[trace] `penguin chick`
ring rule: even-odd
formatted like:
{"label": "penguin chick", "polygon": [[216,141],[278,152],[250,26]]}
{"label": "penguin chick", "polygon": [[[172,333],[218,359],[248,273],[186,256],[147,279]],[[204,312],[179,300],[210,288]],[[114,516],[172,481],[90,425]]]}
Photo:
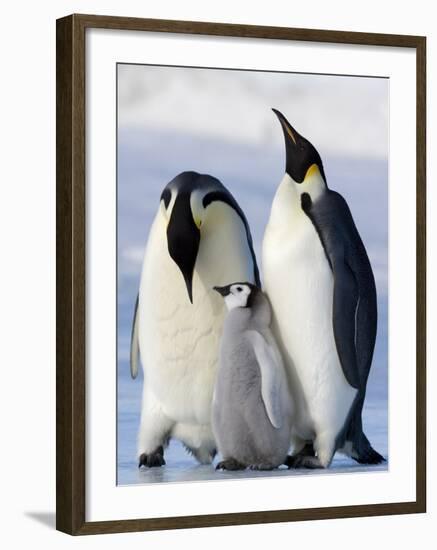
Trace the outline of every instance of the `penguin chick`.
{"label": "penguin chick", "polygon": [[228,312],[224,321],[219,358],[219,362],[212,407],[212,428],[222,460],[216,469],[235,470],[248,468],[260,470],[270,470],[284,463],[289,448],[293,408],[287,383],[285,369],[276,343],[270,330],[271,312],[269,303],[263,292],[251,283],[243,282],[213,288],[224,297]]}

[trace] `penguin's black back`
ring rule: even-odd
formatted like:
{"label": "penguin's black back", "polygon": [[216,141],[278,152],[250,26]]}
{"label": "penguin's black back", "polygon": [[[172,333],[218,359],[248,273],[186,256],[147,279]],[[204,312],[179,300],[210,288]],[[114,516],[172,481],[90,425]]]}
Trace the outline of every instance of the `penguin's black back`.
{"label": "penguin's black back", "polygon": [[374,350],[377,326],[377,301],[375,280],[366,250],[355,224],[349,208],[344,198],[335,191],[328,190],[313,204],[309,195],[304,193],[302,197],[302,208],[312,222],[319,236],[334,277],[334,298],[333,317],[334,331],[338,352],[345,376],[352,386],[365,390]]}

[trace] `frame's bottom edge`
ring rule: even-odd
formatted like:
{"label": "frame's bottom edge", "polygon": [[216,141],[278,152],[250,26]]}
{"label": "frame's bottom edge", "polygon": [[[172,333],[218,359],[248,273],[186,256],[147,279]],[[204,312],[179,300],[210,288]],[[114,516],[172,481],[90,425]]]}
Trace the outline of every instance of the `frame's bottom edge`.
{"label": "frame's bottom edge", "polygon": [[[408,502],[350,506],[288,510],[250,512],[223,514],[187,516],[124,520],[85,522],[75,531],[67,534],[76,535],[109,534],[134,532],[227,526],[274,523],[347,518],[426,513],[426,502],[412,501]],[[63,532],[68,532],[61,529],[56,528]]]}

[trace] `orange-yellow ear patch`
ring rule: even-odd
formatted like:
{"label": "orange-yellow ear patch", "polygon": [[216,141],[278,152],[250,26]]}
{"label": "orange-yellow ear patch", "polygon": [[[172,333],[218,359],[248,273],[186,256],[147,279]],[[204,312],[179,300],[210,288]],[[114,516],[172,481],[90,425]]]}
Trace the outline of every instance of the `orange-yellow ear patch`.
{"label": "orange-yellow ear patch", "polygon": [[318,166],[316,165],[318,164],[313,163],[308,169],[306,173],[305,178],[306,179],[313,176],[320,175],[320,171]]}

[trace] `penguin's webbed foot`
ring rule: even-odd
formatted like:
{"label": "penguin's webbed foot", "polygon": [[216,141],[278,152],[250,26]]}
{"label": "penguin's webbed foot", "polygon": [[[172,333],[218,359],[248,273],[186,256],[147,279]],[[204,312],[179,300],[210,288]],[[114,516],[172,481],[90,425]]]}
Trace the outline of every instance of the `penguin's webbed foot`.
{"label": "penguin's webbed foot", "polygon": [[242,470],[246,469],[246,466],[235,459],[231,458],[228,458],[224,460],[219,462],[216,467],[216,470],[230,470],[228,471]]}
{"label": "penguin's webbed foot", "polygon": [[288,456],[284,462],[284,463],[289,469],[293,468],[298,469],[296,468],[319,469],[324,468],[318,457],[314,456],[310,456],[301,454],[299,454],[292,456]]}
{"label": "penguin's webbed foot", "polygon": [[365,464],[374,465],[381,464],[387,460],[370,446],[357,456],[353,455],[352,456],[353,459],[360,464]]}
{"label": "penguin's webbed foot", "polygon": [[159,467],[165,465],[166,463],[164,459],[164,453],[163,446],[159,446],[156,450],[149,454],[143,453],[140,455],[139,460],[138,469],[142,466],[149,468],[154,467]]}
{"label": "penguin's webbed foot", "polygon": [[260,463],[258,464],[253,464],[249,465],[249,467],[251,470],[258,471],[269,471],[274,469],[276,467],[269,463]]}
{"label": "penguin's webbed foot", "polygon": [[314,446],[312,442],[310,442],[305,444],[303,448],[297,453],[292,456],[310,456],[314,457],[315,453]]}
{"label": "penguin's webbed foot", "polygon": [[[314,461],[308,460],[316,457],[314,447],[312,442],[310,442],[305,444],[303,448],[300,451],[293,455],[288,455],[285,460],[284,463],[289,469],[294,468],[300,468],[305,467],[314,468],[315,466],[311,465],[307,466],[307,464],[310,464]],[[322,467],[321,465],[316,467]]]}

